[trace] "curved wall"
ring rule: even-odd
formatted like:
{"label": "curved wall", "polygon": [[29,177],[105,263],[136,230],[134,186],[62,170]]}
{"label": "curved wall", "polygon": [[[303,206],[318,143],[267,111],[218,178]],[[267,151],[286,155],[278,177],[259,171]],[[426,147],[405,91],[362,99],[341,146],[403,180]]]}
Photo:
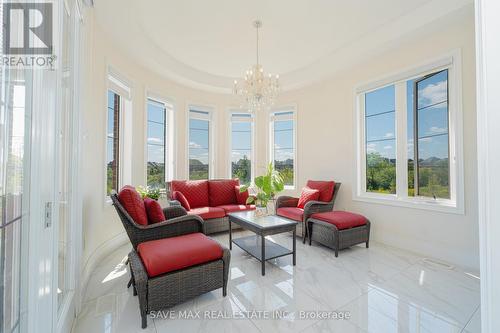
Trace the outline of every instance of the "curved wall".
{"label": "curved wall", "polygon": [[[388,45],[385,53],[374,55],[370,61],[344,71],[326,81],[314,84],[300,90],[283,93],[276,106],[293,105],[297,107],[298,189],[309,179],[334,179],[343,183],[336,209],[356,210],[367,215],[373,222],[373,239],[475,269],[479,267],[476,190],[476,168],[474,26],[473,10],[469,8],[435,23],[424,31],[414,33],[392,45]],[[356,202],[351,199],[354,174],[354,151],[353,92],[356,85],[421,63],[440,56],[454,49],[461,49],[463,60],[463,106],[464,118],[466,215],[458,215]],[[215,111],[216,154],[215,177],[225,178],[229,175],[227,128],[227,109],[238,106],[238,101],[234,96],[209,93],[184,87],[141,67],[127,57],[102,31],[89,13],[86,23],[87,53],[85,77],[86,89],[82,120],[83,182],[84,264],[110,245],[124,239],[124,230],[113,208],[105,203],[103,194],[105,177],[104,146],[105,130],[103,120],[106,103],[106,78],[108,65],[126,77],[132,84],[133,107],[132,154],[132,185],[145,184],[145,98],[148,90],[171,99],[175,107],[176,178],[182,179],[187,177],[186,153],[187,139],[186,109],[189,104],[212,106]],[[256,119],[257,148],[256,161],[256,172],[261,173],[267,160],[267,142],[268,136],[267,115],[257,114]],[[298,194],[299,190],[295,190],[290,194]]]}

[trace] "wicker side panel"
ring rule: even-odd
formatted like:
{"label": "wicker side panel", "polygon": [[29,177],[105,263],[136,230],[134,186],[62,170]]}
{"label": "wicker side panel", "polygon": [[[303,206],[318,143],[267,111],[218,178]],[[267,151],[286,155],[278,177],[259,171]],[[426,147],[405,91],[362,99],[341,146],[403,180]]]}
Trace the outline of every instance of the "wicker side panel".
{"label": "wicker side panel", "polygon": [[148,281],[148,311],[155,311],[165,309],[210,291],[223,287],[223,260],[219,260],[194,267],[153,278]]}
{"label": "wicker side panel", "polygon": [[[222,218],[207,219],[204,224],[205,226],[205,233],[207,234],[211,234],[228,231],[229,229],[229,220],[227,216]],[[232,229],[239,229],[242,228],[238,225],[234,223],[232,223]]]}
{"label": "wicker side panel", "polygon": [[314,223],[312,227],[312,231],[310,236],[312,240],[324,245],[333,249],[335,249],[334,229],[330,227],[318,223]]}
{"label": "wicker side panel", "polygon": [[358,227],[340,231],[339,234],[339,249],[343,249],[348,247],[368,241],[369,233],[369,229],[366,225],[361,227]]}

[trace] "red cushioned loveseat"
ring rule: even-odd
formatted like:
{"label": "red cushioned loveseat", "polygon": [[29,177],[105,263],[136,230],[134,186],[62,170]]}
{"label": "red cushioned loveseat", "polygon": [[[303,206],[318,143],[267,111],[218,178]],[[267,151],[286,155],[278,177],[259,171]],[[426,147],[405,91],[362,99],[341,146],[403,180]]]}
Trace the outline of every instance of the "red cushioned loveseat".
{"label": "red cushioned loveseat", "polygon": [[[219,180],[174,180],[167,183],[167,195],[171,205],[180,205],[191,215],[199,215],[205,222],[205,232],[209,234],[228,230],[228,219],[227,214],[231,212],[244,211],[256,209],[254,205],[245,205],[249,193],[239,193],[239,179],[221,179]],[[239,227],[233,224],[233,227]]]}

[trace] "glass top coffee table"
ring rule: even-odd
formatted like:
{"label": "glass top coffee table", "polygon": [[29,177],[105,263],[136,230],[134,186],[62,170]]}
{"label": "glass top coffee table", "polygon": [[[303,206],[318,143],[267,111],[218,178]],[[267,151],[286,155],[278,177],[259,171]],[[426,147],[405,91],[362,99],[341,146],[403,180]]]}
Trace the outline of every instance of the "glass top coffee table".
{"label": "glass top coffee table", "polygon": [[[235,244],[261,262],[262,275],[265,275],[265,262],[268,260],[288,255],[293,255],[293,265],[296,266],[296,230],[297,222],[273,215],[261,216],[257,216],[255,211],[246,211],[242,212],[228,213],[229,221],[229,246],[232,251],[232,244]],[[265,238],[265,236],[288,232],[293,232],[293,249],[291,250]],[[233,239],[231,224],[234,223],[256,234],[254,235]]]}

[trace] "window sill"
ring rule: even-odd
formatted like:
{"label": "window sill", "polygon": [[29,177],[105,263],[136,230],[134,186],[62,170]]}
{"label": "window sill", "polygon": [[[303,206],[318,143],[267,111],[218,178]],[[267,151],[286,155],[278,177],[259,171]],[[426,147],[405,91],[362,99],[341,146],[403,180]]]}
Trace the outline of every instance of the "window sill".
{"label": "window sill", "polygon": [[377,195],[363,194],[361,195],[354,195],[353,198],[354,201],[385,205],[424,210],[463,215],[465,214],[463,207],[459,207],[457,203],[450,200],[436,200],[424,198],[403,198],[392,195]]}

